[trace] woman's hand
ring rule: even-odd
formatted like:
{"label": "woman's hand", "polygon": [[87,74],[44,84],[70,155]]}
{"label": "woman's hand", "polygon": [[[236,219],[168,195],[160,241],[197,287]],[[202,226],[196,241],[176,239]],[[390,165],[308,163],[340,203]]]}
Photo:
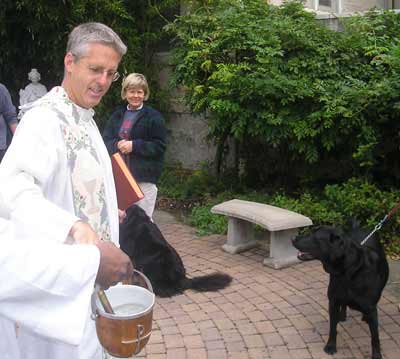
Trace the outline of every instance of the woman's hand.
{"label": "woman's hand", "polygon": [[119,221],[119,223],[123,223],[124,219],[125,221],[126,215],[126,211],[118,209]]}
{"label": "woman's hand", "polygon": [[133,146],[132,141],[122,140],[121,140],[117,143],[117,147],[119,151],[123,154],[128,154],[132,152]]}

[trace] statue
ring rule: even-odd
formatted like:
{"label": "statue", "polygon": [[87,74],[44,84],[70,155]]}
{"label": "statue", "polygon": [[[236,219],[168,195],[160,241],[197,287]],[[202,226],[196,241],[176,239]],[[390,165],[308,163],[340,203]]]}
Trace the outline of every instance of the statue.
{"label": "statue", "polygon": [[[39,82],[41,78],[40,74],[36,68],[32,68],[28,74],[28,78],[32,82],[26,86],[25,89],[20,89],[19,93],[20,103],[20,107],[26,104],[34,101],[38,99],[47,93],[47,90],[45,86]],[[19,117],[23,117],[20,114]]]}

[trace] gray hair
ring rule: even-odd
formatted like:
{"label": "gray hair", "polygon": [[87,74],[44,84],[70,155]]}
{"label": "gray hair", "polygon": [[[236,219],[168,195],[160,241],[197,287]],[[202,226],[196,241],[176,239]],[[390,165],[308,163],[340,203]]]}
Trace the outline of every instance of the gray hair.
{"label": "gray hair", "polygon": [[126,98],[126,93],[128,89],[137,89],[139,88],[143,90],[145,95],[144,100],[148,100],[150,93],[148,83],[145,76],[143,74],[137,73],[131,73],[125,78],[124,79],[122,83],[121,93],[121,97],[124,101]]}
{"label": "gray hair", "polygon": [[109,27],[101,23],[90,22],[79,25],[73,29],[68,38],[67,48],[66,51],[72,53],[75,57],[78,60],[86,55],[88,45],[94,43],[99,43],[112,48],[122,57],[127,52],[127,48],[118,35]]}

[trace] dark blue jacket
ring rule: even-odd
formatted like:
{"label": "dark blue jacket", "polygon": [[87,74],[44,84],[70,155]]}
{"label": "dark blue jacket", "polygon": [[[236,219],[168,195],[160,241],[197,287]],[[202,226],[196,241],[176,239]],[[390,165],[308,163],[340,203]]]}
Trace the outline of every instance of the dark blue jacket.
{"label": "dark blue jacket", "polygon": [[[143,106],[136,121],[133,125],[130,134],[130,138],[133,142],[133,149],[129,156],[129,167],[135,179],[139,182],[148,182],[156,184],[161,174],[163,167],[165,148],[166,150],[166,131],[165,122],[161,114],[154,109],[148,106]],[[103,132],[103,138],[109,153],[111,155],[117,152],[117,142],[121,140],[119,136],[119,132],[127,106],[123,105],[118,107],[111,115],[107,124]]]}
{"label": "dark blue jacket", "polygon": [[16,109],[12,102],[10,94],[8,90],[4,85],[0,83],[0,150],[5,150],[9,142],[7,142],[7,138],[10,138],[11,130],[10,132],[9,126],[18,122]]}

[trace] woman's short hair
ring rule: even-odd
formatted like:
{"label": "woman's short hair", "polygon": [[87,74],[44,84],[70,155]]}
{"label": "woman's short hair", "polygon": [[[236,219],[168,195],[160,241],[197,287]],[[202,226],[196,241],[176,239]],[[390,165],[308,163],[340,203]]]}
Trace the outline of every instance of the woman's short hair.
{"label": "woman's short hair", "polygon": [[127,76],[124,79],[122,83],[121,93],[121,97],[124,101],[126,98],[126,93],[128,89],[135,89],[139,88],[143,90],[145,95],[144,100],[148,100],[150,93],[148,83],[145,76],[143,74],[137,73],[132,73]]}
{"label": "woman's short hair", "polygon": [[94,22],[90,22],[79,25],[73,29],[68,38],[67,48],[66,51],[72,53],[75,57],[78,60],[86,55],[88,50],[88,45],[95,43],[99,43],[112,48],[122,57],[127,52],[127,48],[118,35],[109,27],[101,23]]}

